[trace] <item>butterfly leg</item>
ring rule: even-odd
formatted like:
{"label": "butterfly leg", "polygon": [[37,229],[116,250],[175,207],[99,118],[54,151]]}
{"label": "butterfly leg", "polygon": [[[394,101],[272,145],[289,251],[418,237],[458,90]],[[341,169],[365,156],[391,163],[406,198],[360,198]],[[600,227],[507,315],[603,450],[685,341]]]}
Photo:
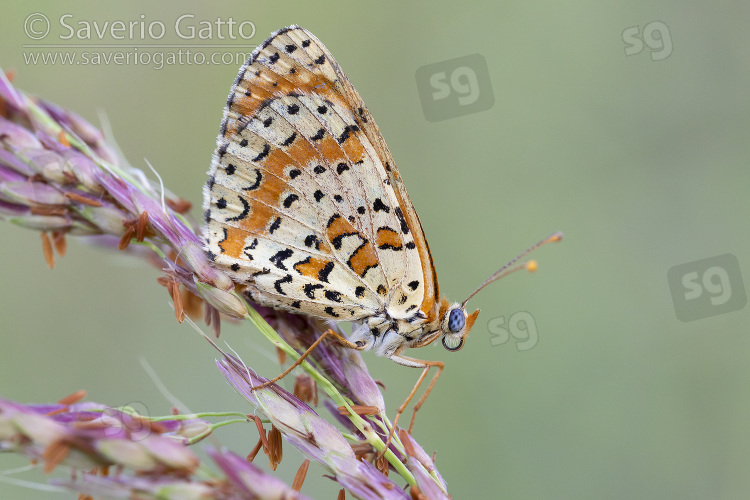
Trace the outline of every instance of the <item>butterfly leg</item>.
{"label": "butterfly leg", "polygon": [[426,361],[399,355],[393,355],[390,359],[402,365],[418,368],[424,368],[414,387],[402,405],[398,409],[391,429],[389,433],[383,453],[388,449],[399,419],[425,379],[431,367],[436,366],[437,370],[425,392],[415,405],[409,427],[407,432],[411,433],[417,412],[424,403],[432,390],[444,367],[444,363],[439,361]]}
{"label": "butterfly leg", "polygon": [[278,376],[259,385],[251,388],[251,392],[268,386],[276,382],[286,376],[295,368],[300,365],[311,352],[327,337],[332,336],[337,339],[338,342],[345,347],[361,350],[361,346],[346,339],[331,329],[328,329],[287,369]]}

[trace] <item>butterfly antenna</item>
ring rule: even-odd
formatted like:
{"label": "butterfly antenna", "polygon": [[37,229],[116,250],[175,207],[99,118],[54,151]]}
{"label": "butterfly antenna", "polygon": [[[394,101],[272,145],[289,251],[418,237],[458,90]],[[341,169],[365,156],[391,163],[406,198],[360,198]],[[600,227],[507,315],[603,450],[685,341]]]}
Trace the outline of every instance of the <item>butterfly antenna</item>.
{"label": "butterfly antenna", "polygon": [[493,274],[478,287],[474,292],[470,294],[468,298],[463,301],[462,306],[464,308],[468,301],[489,284],[517,271],[524,269],[534,273],[538,266],[536,261],[532,260],[520,264],[514,265],[518,261],[536,249],[548,243],[557,242],[562,240],[563,236],[562,232],[557,232],[540,241],[517,256]]}

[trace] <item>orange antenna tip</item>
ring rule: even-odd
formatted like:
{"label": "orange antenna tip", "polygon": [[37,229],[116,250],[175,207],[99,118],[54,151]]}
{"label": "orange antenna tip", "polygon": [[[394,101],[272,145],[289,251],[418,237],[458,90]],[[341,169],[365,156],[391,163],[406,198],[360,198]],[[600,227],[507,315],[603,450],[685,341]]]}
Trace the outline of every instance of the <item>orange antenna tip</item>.
{"label": "orange antenna tip", "polygon": [[537,271],[538,265],[534,259],[522,264],[515,264],[518,260],[524,257],[537,248],[548,243],[561,241],[563,237],[562,232],[556,232],[526,250],[512,260],[493,274],[463,301],[462,306],[465,306],[468,301],[475,296],[478,292],[491,283],[505,276],[522,269],[526,269],[530,272]]}

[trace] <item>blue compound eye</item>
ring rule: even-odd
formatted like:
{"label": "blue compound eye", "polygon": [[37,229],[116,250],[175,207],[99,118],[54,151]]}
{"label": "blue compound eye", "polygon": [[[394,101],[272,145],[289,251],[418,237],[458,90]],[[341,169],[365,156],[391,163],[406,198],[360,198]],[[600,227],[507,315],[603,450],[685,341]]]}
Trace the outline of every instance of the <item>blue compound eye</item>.
{"label": "blue compound eye", "polygon": [[449,330],[454,333],[460,332],[464,328],[466,321],[463,311],[459,309],[454,309],[450,311],[448,325]]}

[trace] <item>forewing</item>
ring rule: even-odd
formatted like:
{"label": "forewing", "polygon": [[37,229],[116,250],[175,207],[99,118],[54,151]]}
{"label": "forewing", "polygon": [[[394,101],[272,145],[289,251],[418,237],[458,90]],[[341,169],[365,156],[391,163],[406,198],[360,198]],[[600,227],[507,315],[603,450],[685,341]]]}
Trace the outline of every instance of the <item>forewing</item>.
{"label": "forewing", "polygon": [[331,55],[310,32],[294,26],[277,32],[256,50],[240,72],[229,96],[204,198],[207,249],[211,258],[237,281],[247,283],[255,301],[324,318],[363,319],[396,302],[405,310],[424,300],[423,268],[408,217],[401,210],[403,194],[393,187],[394,177],[383,158],[382,140],[372,119]]}

